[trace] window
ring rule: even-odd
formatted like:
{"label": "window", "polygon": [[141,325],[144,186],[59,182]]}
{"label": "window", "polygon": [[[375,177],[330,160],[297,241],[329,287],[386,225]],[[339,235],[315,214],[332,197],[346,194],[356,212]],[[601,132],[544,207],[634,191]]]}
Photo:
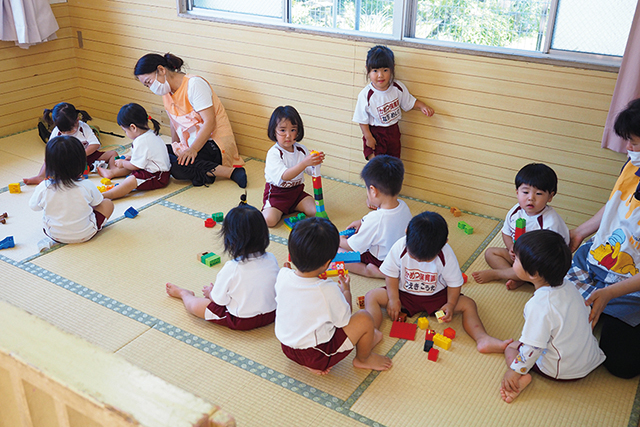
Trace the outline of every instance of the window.
{"label": "window", "polygon": [[453,44],[457,47],[486,47],[500,49],[514,49],[539,53],[574,52],[619,57],[623,55],[637,0],[382,0],[183,0],[183,13],[205,15],[236,20],[332,31],[349,34],[360,34],[429,43]]}

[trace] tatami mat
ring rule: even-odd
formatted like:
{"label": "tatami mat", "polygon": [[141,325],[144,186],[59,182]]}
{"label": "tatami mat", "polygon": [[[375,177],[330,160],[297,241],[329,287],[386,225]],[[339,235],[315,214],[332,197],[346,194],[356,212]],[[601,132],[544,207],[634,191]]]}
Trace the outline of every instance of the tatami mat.
{"label": "tatami mat", "polygon": [[[227,212],[239,202],[242,191],[232,181],[220,180],[211,186],[198,188],[173,180],[169,188],[139,194],[116,201],[116,211],[108,226],[87,243],[60,246],[40,255],[35,244],[42,237],[41,214],[30,211],[27,205],[33,186],[16,195],[0,191],[0,212],[8,211],[10,218],[6,225],[0,225],[0,238],[14,234],[17,247],[0,251],[1,298],[124,357],[164,379],[221,406],[236,417],[239,425],[271,426],[360,425],[414,426],[439,424],[452,425],[628,425],[638,424],[638,409],[632,410],[639,380],[619,381],[601,368],[582,381],[563,385],[535,377],[531,386],[510,406],[501,401],[497,390],[505,367],[503,355],[479,355],[472,339],[463,331],[460,315],[450,324],[458,333],[450,351],[441,351],[438,363],[428,361],[422,349],[424,331],[418,331],[415,342],[388,338],[391,322],[386,317],[381,328],[385,337],[375,350],[393,357],[394,368],[379,374],[352,368],[353,354],[324,377],[318,377],[285,358],[271,326],[245,332],[235,332],[188,315],[180,301],[165,295],[164,284],[169,281],[200,294],[202,287],[214,281],[220,265],[209,268],[198,262],[195,255],[206,250],[221,254],[226,262],[218,227],[205,229],[202,217],[218,211]],[[496,337],[517,339],[523,323],[522,310],[533,289],[507,291],[502,283],[476,284],[469,272],[487,268],[481,252],[488,245],[502,245],[499,220],[466,212],[459,219],[452,216],[446,207],[405,198],[414,215],[427,209],[441,213],[450,225],[450,243],[471,280],[462,291],[475,300],[487,331]],[[364,187],[323,177],[326,211],[339,229],[368,213]],[[40,163],[44,144],[27,133],[0,139],[0,171],[9,171],[7,176],[29,176],[22,168]],[[246,167],[249,178],[248,202],[260,208],[264,183],[264,163],[250,158]],[[281,223],[270,231],[273,239],[268,249],[282,263],[287,257],[286,239],[289,232]],[[384,284],[383,280],[352,276],[353,299]],[[108,142],[122,152],[130,141],[108,136]],[[122,218],[121,213],[131,205],[141,210],[135,219]],[[465,235],[456,225],[461,219],[476,229],[473,235]],[[101,128],[118,133],[118,126],[100,122]],[[446,327],[430,319],[438,332]]]}

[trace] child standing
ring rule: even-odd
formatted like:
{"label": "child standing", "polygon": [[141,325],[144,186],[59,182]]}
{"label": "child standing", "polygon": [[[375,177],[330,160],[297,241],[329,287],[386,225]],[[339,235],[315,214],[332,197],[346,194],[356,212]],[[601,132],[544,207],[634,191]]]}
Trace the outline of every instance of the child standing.
{"label": "child standing", "polygon": [[276,305],[274,284],[279,270],[277,261],[274,255],[266,251],[269,241],[269,232],[261,213],[255,208],[246,204],[241,204],[229,211],[224,220],[221,233],[224,239],[225,250],[232,259],[226,262],[217,275],[215,283],[203,288],[204,298],[199,298],[191,291],[167,282],[166,287],[167,294],[173,297],[182,299],[185,309],[190,313],[205,320],[237,330],[249,330],[270,324],[274,321]]}
{"label": "child standing", "polygon": [[590,311],[574,284],[564,278],[571,265],[571,252],[561,235],[549,230],[536,230],[525,234],[518,239],[514,248],[516,256],[513,267],[520,280],[533,283],[535,292],[524,308],[525,322],[520,339],[510,344],[505,350],[505,358],[508,369],[503,378],[500,390],[504,402],[511,403],[532,380],[528,370],[532,369],[545,377],[557,380],[573,380],[585,377],[606,359],[593,334],[589,319]]}
{"label": "child standing", "polygon": [[50,238],[61,243],[77,243],[89,240],[101,229],[103,223],[112,214],[114,206],[112,201],[104,198],[93,183],[82,178],[83,173],[86,167],[86,154],[83,145],[77,138],[70,136],[58,136],[50,139],[46,146],[45,153],[46,175],[48,179],[41,181],[34,191],[29,203],[30,208],[36,211],[43,210],[44,233]]}
{"label": "child standing", "polygon": [[411,316],[422,311],[432,314],[441,309],[445,314],[443,322],[450,322],[454,313],[462,313],[463,328],[477,342],[477,350],[482,353],[503,352],[505,348],[512,340],[502,341],[488,335],[479,317],[475,302],[470,298],[460,293],[463,279],[456,256],[448,243],[448,230],[447,223],[441,215],[433,212],[424,212],[412,218],[406,230],[406,236],[396,242],[380,268],[385,277],[386,287],[370,290],[365,297],[365,309],[373,315],[375,327],[379,330],[382,320],[381,308],[385,307],[391,319],[396,320],[402,310]]}
{"label": "child standing", "polygon": [[361,173],[367,189],[367,199],[369,205],[378,208],[361,219],[350,224],[347,228],[355,228],[356,233],[349,237],[341,236],[340,248],[347,251],[357,251],[361,253],[361,263],[349,263],[344,265],[353,273],[369,277],[385,278],[379,268],[394,243],[404,235],[406,227],[411,219],[411,213],[405,202],[397,199],[402,187],[404,172],[404,166],[400,159],[386,155],[376,157],[366,164]]}
{"label": "child standing", "polygon": [[[152,190],[166,187],[169,183],[171,166],[166,145],[163,140],[159,137],[160,125],[155,119],[150,118],[144,108],[138,104],[131,103],[122,107],[117,116],[117,121],[127,137],[133,140],[131,155],[124,159],[115,160],[115,169],[98,168],[98,173],[102,176],[110,179],[115,177],[129,175],[123,182],[104,193],[104,197],[112,199],[122,198],[134,190]],[[149,129],[149,119],[154,127],[153,131]]]}
{"label": "child standing", "polygon": [[515,239],[516,227],[516,221],[523,218],[526,222],[526,231],[545,229],[551,230],[560,234],[568,245],[569,241],[569,231],[564,221],[556,211],[549,205],[557,191],[557,176],[553,169],[544,164],[532,163],[523,167],[516,176],[515,183],[518,202],[507,214],[502,231],[502,235],[506,248],[489,247],[485,253],[485,259],[492,269],[471,273],[478,284],[498,280],[505,280],[507,289],[514,290],[525,283],[520,281],[512,268],[514,260],[513,248]]}
{"label": "child standing", "polygon": [[371,352],[383,335],[374,329],[373,320],[370,314],[363,310],[351,314],[351,297],[349,276],[339,278],[339,285],[330,279],[321,279],[317,276],[325,271],[338,251],[339,235],[335,226],[326,219],[313,217],[297,223],[289,236],[288,247],[292,263],[299,269],[282,268],[276,280],[276,310],[275,333],[282,346],[283,353],[290,359],[319,375],[326,375],[334,365],[347,356],[356,345],[356,355],[353,362],[355,368],[378,370],[388,370],[392,364],[390,358]]}
{"label": "child standing", "polygon": [[316,210],[314,198],[304,191],[304,173],[312,175],[312,167],[319,165],[324,161],[324,153],[319,152],[310,153],[306,147],[299,143],[304,137],[303,123],[299,114],[293,106],[279,106],[273,112],[268,125],[268,137],[276,143],[269,150],[266,157],[265,172],[265,186],[262,211],[268,226],[273,227],[277,224],[283,215],[299,211],[310,217],[315,215]]}
{"label": "child standing", "polygon": [[[103,161],[112,169],[115,163],[116,152],[112,150],[106,152],[98,151],[101,145],[90,126],[79,120],[80,112],[71,104],[63,102],[54,106],[53,110],[45,109],[43,116],[43,122],[55,124],[55,128],[51,132],[50,138],[65,135],[75,137],[81,142],[84,148],[86,156],[86,162],[90,169],[95,161]],[[37,176],[29,178],[24,178],[23,181],[28,185],[37,185],[45,179],[45,174],[46,164],[43,164]],[[81,112],[89,120],[91,119],[85,111]]]}
{"label": "child standing", "polygon": [[405,85],[395,79],[395,65],[393,52],[387,47],[379,45],[371,48],[367,54],[366,67],[369,84],[359,93],[355,112],[352,120],[360,124],[363,135],[364,157],[369,160],[377,155],[386,154],[399,158],[401,150],[398,122],[401,118],[401,110],[408,111],[412,109],[417,110],[430,117],[434,114],[434,110],[411,95]]}

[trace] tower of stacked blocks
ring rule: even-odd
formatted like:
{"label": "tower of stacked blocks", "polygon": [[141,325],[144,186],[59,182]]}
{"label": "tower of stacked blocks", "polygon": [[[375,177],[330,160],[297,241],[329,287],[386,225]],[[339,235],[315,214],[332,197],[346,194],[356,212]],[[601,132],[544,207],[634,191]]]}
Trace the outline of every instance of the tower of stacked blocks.
{"label": "tower of stacked blocks", "polygon": [[516,226],[514,238],[514,243],[518,238],[525,233],[526,229],[526,219],[522,218],[518,218],[517,220],[516,218]]}
{"label": "tower of stacked blocks", "polygon": [[[316,207],[316,217],[320,217],[328,219],[328,216],[325,210],[323,195],[322,182],[320,172],[320,165],[313,167],[312,179],[313,183],[314,198]],[[312,153],[317,153],[317,151],[312,151]]]}

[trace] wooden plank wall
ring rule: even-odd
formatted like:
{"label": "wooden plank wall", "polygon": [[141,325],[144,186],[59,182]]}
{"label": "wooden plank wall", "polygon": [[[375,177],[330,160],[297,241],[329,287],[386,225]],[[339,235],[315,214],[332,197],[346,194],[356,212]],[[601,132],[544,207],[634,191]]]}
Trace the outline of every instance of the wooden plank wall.
{"label": "wooden plank wall", "polygon": [[0,41],[0,93],[2,104],[0,111],[0,137],[35,127],[45,108],[52,108],[57,102],[66,101],[75,104],[80,102],[78,87],[77,70],[75,57],[76,35],[72,28],[68,5],[63,3],[51,6],[60,28],[56,33],[58,39],[22,49],[13,42]]}
{"label": "wooden plank wall", "polygon": [[[570,226],[577,225],[595,213],[606,200],[625,156],[599,148],[601,135],[617,74],[391,45],[396,55],[396,75],[418,97],[434,107],[437,116],[428,119],[415,111],[404,114],[401,129],[403,133],[403,157],[407,172],[403,194],[501,218],[516,201],[513,180],[518,169],[532,161],[549,163],[559,175],[559,193],[553,203]],[[136,60],[146,52],[173,53],[185,59],[188,71],[208,79],[226,107],[234,129],[241,154],[263,158],[271,143],[265,135],[269,116],[277,105],[293,104],[301,113],[306,127],[304,144],[327,153],[323,174],[358,182],[363,163],[360,128],[351,122],[357,94],[365,84],[364,58],[372,42],[181,18],[177,16],[175,0],[70,0],[68,4],[72,28],[83,33],[84,49],[77,49],[77,71],[81,82],[80,105],[99,117],[114,121],[119,107],[128,102],[140,102],[157,118],[161,113],[161,99],[137,82],[132,72]]]}

